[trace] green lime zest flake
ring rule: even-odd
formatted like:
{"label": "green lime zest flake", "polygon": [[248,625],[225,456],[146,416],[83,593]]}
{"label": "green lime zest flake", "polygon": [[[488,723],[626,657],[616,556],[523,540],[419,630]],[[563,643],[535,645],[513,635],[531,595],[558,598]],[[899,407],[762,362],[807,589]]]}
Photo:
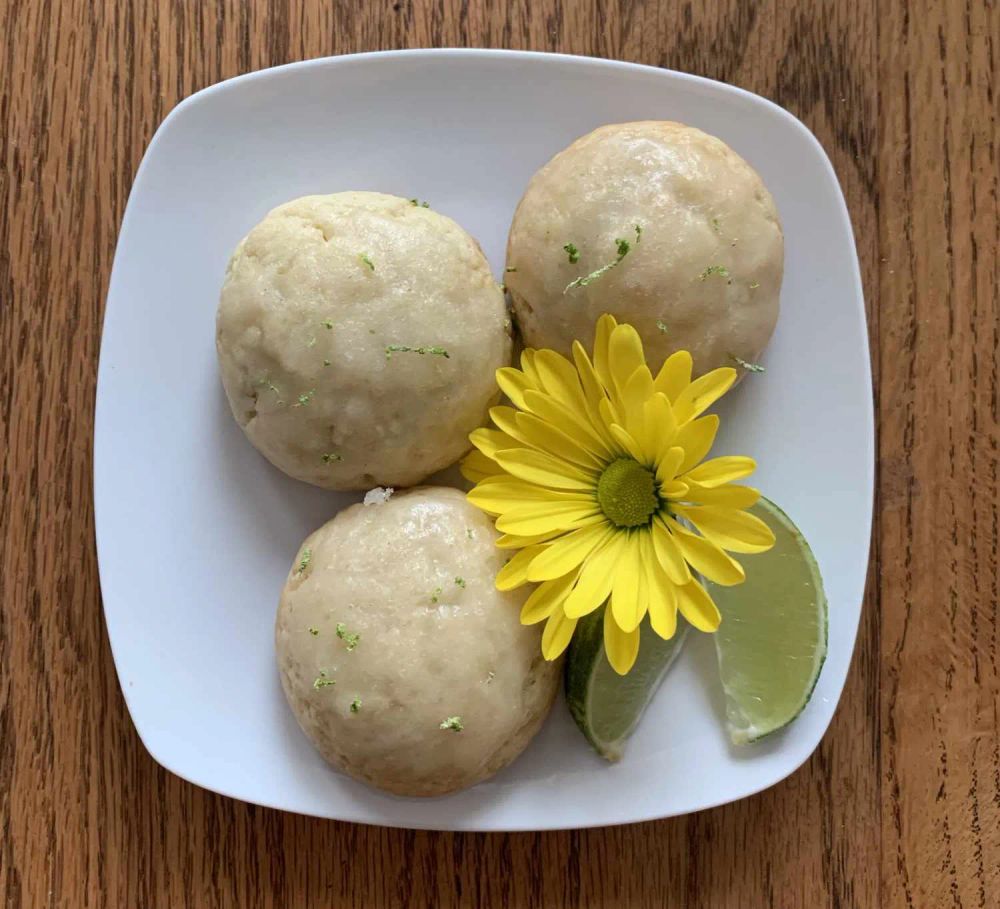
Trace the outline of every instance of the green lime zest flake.
{"label": "green lime zest flake", "polygon": [[351,713],[356,714],[361,710],[362,702],[360,698],[356,696],[351,703],[349,708]]}
{"label": "green lime zest flake", "polygon": [[455,585],[461,588],[466,588],[466,582],[464,578],[457,576],[454,579]]}
{"label": "green lime zest flake", "polygon": [[443,591],[441,586],[436,587],[431,596],[431,604],[437,604]]}
{"label": "green lime zest flake", "polygon": [[317,690],[336,685],[336,681],[327,677],[327,673],[323,670],[321,670],[318,676],[313,683],[313,688]]}
{"label": "green lime zest flake", "polygon": [[657,319],[655,324],[660,332],[664,333],[668,333],[668,327],[664,321]]}
{"label": "green lime zest flake", "polygon": [[708,267],[699,275],[699,279],[703,281],[710,276],[715,275],[726,278],[729,278],[729,272],[727,267],[723,265],[713,265]]}
{"label": "green lime zest flake", "polygon": [[330,359],[326,358],[324,358],[323,363],[323,367],[327,367],[331,365],[331,363]]}
{"label": "green lime zest flake", "polygon": [[375,271],[375,265],[370,257],[367,253],[359,254],[359,260],[373,272]]}
{"label": "green lime zest flake", "polygon": [[[617,252],[616,258],[610,262],[587,275],[579,277],[566,286],[564,294],[577,287],[586,286],[598,279],[612,269],[619,265],[632,248],[632,243],[625,239],[619,238],[615,240]],[[638,245],[641,241],[642,227],[634,224],[635,238],[634,244]]]}
{"label": "green lime zest flake", "polygon": [[391,344],[385,347],[385,354],[387,360],[391,359],[393,353],[400,352],[412,352],[423,355],[428,354],[450,358],[449,353],[443,347],[435,346],[414,347],[406,345]]}
{"label": "green lime zest flake", "polygon": [[716,232],[721,234],[722,232],[720,219],[717,217],[713,217],[710,222],[712,227]]}
{"label": "green lime zest flake", "polygon": [[309,390],[309,392],[299,395],[296,402],[292,407],[298,407],[307,405],[315,394],[315,389]]}
{"label": "green lime zest flake", "polygon": [[333,320],[329,319],[323,319],[320,324],[328,330],[332,330],[334,326]]}
{"label": "green lime zest flake", "polygon": [[311,561],[312,555],[311,549],[307,547],[302,551],[302,555],[296,570],[296,574],[301,574],[307,569]]}
{"label": "green lime zest flake", "polygon": [[517,268],[514,266],[506,266],[505,268],[505,272],[508,273],[513,273],[517,272]]}
{"label": "green lime zest flake", "polygon": [[758,373],[762,373],[766,372],[766,368],[762,365],[749,362],[742,359],[734,354],[730,353],[728,355],[731,360],[748,372]]}
{"label": "green lime zest flake", "polygon": [[580,255],[578,248],[572,242],[568,242],[562,247],[568,256],[568,260],[570,264],[575,264],[579,261]]}
{"label": "green lime zest flake", "polygon": [[411,198],[409,201],[412,206],[416,207],[429,208],[429,203],[425,201],[420,201],[416,198]]}
{"label": "green lime zest flake", "polygon": [[460,732],[464,730],[464,725],[461,716],[452,716],[445,719],[439,726],[440,729],[445,730],[450,730],[456,732]]}
{"label": "green lime zest flake", "polygon": [[347,632],[346,627],[344,623],[337,623],[336,628],[336,634],[338,638],[344,641],[346,649],[350,652],[354,650],[358,645],[360,638],[360,633],[351,633]]}
{"label": "green lime zest flake", "polygon": [[473,530],[471,528],[467,528],[466,531],[466,535],[469,540],[471,540],[475,538],[475,534]]}
{"label": "green lime zest flake", "polygon": [[309,634],[315,637],[319,635],[319,629],[315,627],[311,626],[308,629]]}
{"label": "green lime zest flake", "polygon": [[269,377],[262,377],[257,380],[256,384],[264,387],[275,394],[280,396],[280,391],[273,383]]}
{"label": "green lime zest flake", "polygon": [[315,336],[313,336],[308,341],[306,346],[309,348],[315,346],[317,340]]}
{"label": "green lime zest flake", "polygon": [[750,283],[749,287],[751,288],[749,289],[756,289],[760,287],[760,283],[756,281]]}
{"label": "green lime zest flake", "polygon": [[338,453],[326,453],[322,455],[322,461],[327,464],[335,462],[339,462],[343,460],[343,456]]}

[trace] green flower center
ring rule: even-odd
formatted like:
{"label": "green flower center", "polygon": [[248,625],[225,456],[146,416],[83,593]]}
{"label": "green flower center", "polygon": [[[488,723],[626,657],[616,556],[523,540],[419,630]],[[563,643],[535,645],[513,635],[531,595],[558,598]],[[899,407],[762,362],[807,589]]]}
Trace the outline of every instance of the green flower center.
{"label": "green flower center", "polygon": [[654,474],[633,459],[623,458],[612,462],[605,468],[598,481],[597,490],[598,502],[606,517],[618,527],[633,527],[648,524],[653,513],[658,510],[660,503],[657,495]]}

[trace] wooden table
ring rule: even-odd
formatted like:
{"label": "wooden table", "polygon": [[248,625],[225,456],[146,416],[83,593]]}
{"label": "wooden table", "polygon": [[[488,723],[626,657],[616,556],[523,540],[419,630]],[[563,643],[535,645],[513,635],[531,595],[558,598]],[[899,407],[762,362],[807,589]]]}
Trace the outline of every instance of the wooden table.
{"label": "wooden table", "polygon": [[[737,0],[702,3],[439,0],[209,3],[160,0],[5,0],[0,10],[0,432],[5,460],[0,492],[0,891],[3,907],[378,906],[981,907],[1000,905],[1000,701],[998,697],[998,279],[998,132],[1000,17],[996,0],[847,0],[766,4]],[[181,98],[220,79],[287,61],[363,50],[442,45],[527,48],[622,58],[714,77],[768,96],[803,119],[827,147],[844,188],[856,231],[868,303],[879,435],[878,489],[870,582],[853,668],[835,721],[811,761],[791,778],[755,798],[694,816],[622,828],[565,833],[481,836],[393,831],[297,817],[234,802],[192,787],[157,767],[140,745],[121,698],[101,617],[91,506],[91,427],[103,305],[119,222],[139,158],[158,124]]]}

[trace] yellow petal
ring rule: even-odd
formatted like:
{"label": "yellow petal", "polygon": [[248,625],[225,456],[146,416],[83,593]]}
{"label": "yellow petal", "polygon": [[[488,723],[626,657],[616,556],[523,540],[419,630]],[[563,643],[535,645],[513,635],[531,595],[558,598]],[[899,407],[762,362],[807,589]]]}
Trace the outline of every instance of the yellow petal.
{"label": "yellow petal", "polygon": [[470,433],[469,439],[474,446],[487,457],[496,460],[497,452],[519,447],[521,443],[505,433],[498,430],[486,428],[479,428]]}
{"label": "yellow petal", "polygon": [[640,568],[638,556],[640,544],[635,533],[630,533],[621,558],[616,569],[610,603],[615,622],[624,632],[630,632],[637,628],[643,616],[640,610],[639,581]]}
{"label": "yellow petal", "polygon": [[589,491],[596,488],[597,477],[596,473],[588,471],[547,454],[529,449],[518,448],[498,452],[495,460],[511,474],[529,482],[561,489]]}
{"label": "yellow petal", "polygon": [[571,438],[587,439],[587,448],[605,458],[614,457],[614,450],[610,438],[597,416],[598,423],[592,422],[589,414],[573,412],[548,395],[532,390],[525,394],[526,409],[560,430]]}
{"label": "yellow petal", "polygon": [[676,417],[680,424],[696,417],[722,396],[733,384],[737,375],[736,370],[730,367],[720,367],[696,379],[681,392],[673,402]]}
{"label": "yellow petal", "polygon": [[521,549],[539,543],[548,541],[567,532],[561,528],[550,532],[531,535],[504,534],[496,539],[495,544],[499,549]]}
{"label": "yellow petal", "polygon": [[685,497],[687,501],[699,504],[712,505],[741,509],[749,508],[760,499],[760,491],[752,487],[729,484],[711,488],[690,481],[690,474],[685,481],[689,487]]}
{"label": "yellow petal", "polygon": [[635,369],[626,382],[622,392],[622,397],[629,415],[632,411],[641,412],[641,408],[654,395],[652,375],[647,365],[643,362]]}
{"label": "yellow petal", "polygon": [[600,402],[606,397],[601,380],[582,345],[578,341],[574,341],[573,348],[573,354],[575,363],[587,403],[587,411],[591,422],[599,429],[602,424],[599,408]]}
{"label": "yellow petal", "polygon": [[677,469],[678,473],[682,474],[703,460],[713,445],[720,423],[718,415],[713,414],[708,416],[693,420],[685,424],[678,430],[673,444],[684,449],[684,458]]}
{"label": "yellow petal", "polygon": [[565,406],[575,411],[583,411],[586,406],[586,399],[576,370],[570,361],[553,350],[544,349],[536,352],[535,365],[543,386],[547,393]]}
{"label": "yellow petal", "polygon": [[490,407],[489,415],[494,424],[501,432],[514,439],[521,444],[528,444],[519,432],[516,423],[516,416],[518,412],[515,408],[504,405]]}
{"label": "yellow petal", "polygon": [[549,618],[543,632],[541,647],[544,658],[548,661],[556,660],[565,650],[572,636],[578,620],[567,617],[562,609],[556,609]]}
{"label": "yellow petal", "polygon": [[671,519],[667,519],[667,527],[686,561],[698,572],[721,586],[733,586],[745,580],[745,573],[741,565],[712,542],[687,530]]}
{"label": "yellow petal", "polygon": [[535,502],[508,503],[496,520],[496,528],[500,533],[530,536],[549,533],[560,529],[566,531],[594,523],[603,515],[596,502],[535,501]]}
{"label": "yellow petal", "polygon": [[677,611],[678,607],[676,587],[658,564],[647,565],[647,574],[650,592],[648,606],[651,627],[656,634],[667,641],[674,636],[677,626]]}
{"label": "yellow petal", "polygon": [[506,472],[484,478],[476,488],[524,499],[550,499],[576,500],[587,495],[583,493],[563,490],[559,491],[522,480]]}
{"label": "yellow petal", "polygon": [[637,369],[645,364],[641,339],[635,328],[628,324],[619,324],[610,335],[608,351],[608,366],[615,389],[622,398],[628,381]]}
{"label": "yellow petal", "polygon": [[466,494],[468,499],[474,505],[482,510],[496,515],[534,503],[552,504],[559,503],[575,503],[592,506],[595,500],[592,493],[555,490],[529,483],[504,474],[493,478],[486,478]]}
{"label": "yellow petal", "polygon": [[588,469],[597,469],[603,466],[601,459],[589,450],[588,442],[585,433],[576,433],[571,437],[549,423],[530,413],[518,413],[516,419],[518,433],[533,447],[571,462]]}
{"label": "yellow petal", "polygon": [[605,429],[609,429],[612,424],[624,425],[624,415],[610,398],[605,397],[601,399],[598,409],[600,414],[600,421]]}
{"label": "yellow petal", "polygon": [[745,456],[722,456],[703,462],[679,478],[687,482],[693,482],[705,487],[712,488],[749,476],[756,469],[756,463],[752,458]]}
{"label": "yellow petal", "polygon": [[[684,450],[679,447],[672,447],[660,458],[657,464],[656,475],[657,481],[662,485],[666,484],[674,480],[676,476],[678,468],[684,456]],[[685,476],[685,483],[687,479]]]}
{"label": "yellow petal", "polygon": [[665,395],[661,393],[654,393],[646,401],[643,406],[644,412],[644,424],[651,450],[650,455],[657,460],[663,457],[674,444],[673,440],[676,434],[677,426],[672,409]]}
{"label": "yellow petal", "polygon": [[496,380],[502,392],[519,408],[524,408],[524,393],[534,387],[521,371],[513,367],[504,367],[496,371]]}
{"label": "yellow petal", "polygon": [[544,389],[537,371],[534,366],[535,351],[530,348],[522,350],[520,359],[521,369],[531,386],[540,390]]}
{"label": "yellow petal", "polygon": [[[650,580],[647,572],[644,552],[645,546],[640,543],[636,564],[637,584],[637,611],[643,618],[647,613],[651,593]],[[640,534],[641,539],[649,539],[649,531],[645,531]],[[651,562],[655,564],[655,557],[652,553],[651,545],[649,541]]]}
{"label": "yellow petal", "polygon": [[652,393],[652,377],[647,367],[643,365],[634,371],[626,383],[622,397],[622,407],[625,419],[625,427],[638,443],[643,453],[643,461],[651,464],[657,452],[653,444],[655,434],[647,431],[645,416],[645,405]]}
{"label": "yellow petal", "polygon": [[689,487],[686,483],[678,480],[674,480],[661,484],[659,490],[660,496],[671,500],[681,500],[687,495]]}
{"label": "yellow petal", "polygon": [[553,502],[549,503],[539,502],[507,509],[496,519],[496,527],[500,532],[522,535],[542,534],[559,529],[569,530],[604,521],[603,515],[596,503]]}
{"label": "yellow petal", "polygon": [[604,394],[600,379],[593,364],[584,347],[578,340],[574,340],[572,348],[573,358],[585,397],[591,403],[595,405]]}
{"label": "yellow petal", "polygon": [[600,317],[596,325],[593,353],[593,365],[598,378],[605,389],[610,390],[613,385],[612,377],[609,367],[609,354],[610,338],[617,324],[613,316],[606,314]]}
{"label": "yellow petal", "polygon": [[662,518],[657,514],[651,525],[651,535],[656,557],[669,579],[675,584],[687,584],[691,579],[690,570],[679,548],[671,536]]}
{"label": "yellow petal", "polygon": [[563,577],[547,581],[537,586],[522,606],[520,617],[521,625],[533,625],[547,618],[562,604],[569,592],[577,576],[577,571],[572,571]]}
{"label": "yellow petal", "polygon": [[677,588],[677,595],[678,609],[687,621],[697,629],[704,632],[713,632],[717,630],[721,622],[721,616],[714,602],[701,584],[693,580],[688,584]]}
{"label": "yellow petal", "polygon": [[544,549],[544,545],[535,545],[522,550],[517,553],[501,568],[496,577],[495,584],[498,590],[505,591],[513,589],[527,582],[527,570],[532,560]]}
{"label": "yellow petal", "polygon": [[463,477],[470,482],[477,483],[491,476],[500,475],[505,475],[505,471],[494,461],[475,449],[464,457],[460,463],[460,471]]}
{"label": "yellow petal", "polygon": [[609,524],[604,522],[576,530],[560,538],[553,543],[532,562],[528,572],[528,579],[536,582],[549,580],[560,577],[576,568],[593,552],[604,544],[615,531]]}
{"label": "yellow petal", "polygon": [[761,553],[771,548],[775,542],[775,537],[772,531],[764,521],[744,511],[718,506],[675,506],[675,512],[687,518],[709,541],[724,549],[742,553]]}
{"label": "yellow petal", "polygon": [[625,541],[625,533],[617,533],[610,538],[601,549],[594,550],[584,563],[575,586],[567,598],[563,607],[569,617],[578,618],[590,613],[604,603],[611,592],[616,566]]}
{"label": "yellow petal", "polygon": [[612,423],[609,427],[616,441],[624,451],[637,461],[643,464],[644,460],[642,450],[638,443],[627,431],[617,424]]}
{"label": "yellow petal", "polygon": [[693,363],[692,355],[685,349],[674,353],[664,362],[654,381],[655,390],[664,394],[672,403],[690,383]]}
{"label": "yellow petal", "polygon": [[637,627],[630,632],[626,632],[619,628],[614,619],[610,609],[606,609],[604,617],[604,638],[606,655],[611,666],[620,676],[628,673],[634,664],[638,653],[640,632]]}

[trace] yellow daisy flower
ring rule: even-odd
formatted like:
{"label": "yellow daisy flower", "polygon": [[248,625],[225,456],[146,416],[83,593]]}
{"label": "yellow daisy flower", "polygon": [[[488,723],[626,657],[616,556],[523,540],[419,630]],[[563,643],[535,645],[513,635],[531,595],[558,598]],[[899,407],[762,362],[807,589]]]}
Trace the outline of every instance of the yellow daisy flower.
{"label": "yellow daisy flower", "polygon": [[765,523],[744,511],[759,498],[758,490],[733,483],[751,474],[757,465],[750,457],[728,456],[705,460],[719,428],[719,417],[701,414],[733,385],[737,371],[724,366],[692,381],[692,357],[686,350],[671,355],[654,378],[646,363],[637,330],[606,315],[598,321],[592,361],[578,341],[573,346],[573,362],[551,350],[524,350],[520,368],[498,369],[497,382],[514,406],[496,406],[489,411],[496,428],[480,428],[469,436],[476,449],[462,463],[463,474],[477,486],[468,493],[469,501],[496,518],[500,547],[517,551],[495,578],[501,591],[537,582],[521,611],[522,624],[546,623],[541,644],[544,658],[554,660],[566,649],[579,619],[605,604],[604,639],[609,662],[620,675],[629,672],[638,654],[640,624],[648,612],[652,630],[666,640],[675,634],[678,612],[697,629],[711,633],[720,626],[720,613],[696,575],[726,586],[744,581],[744,568],[725,552],[760,553],[772,547],[775,538]]}

